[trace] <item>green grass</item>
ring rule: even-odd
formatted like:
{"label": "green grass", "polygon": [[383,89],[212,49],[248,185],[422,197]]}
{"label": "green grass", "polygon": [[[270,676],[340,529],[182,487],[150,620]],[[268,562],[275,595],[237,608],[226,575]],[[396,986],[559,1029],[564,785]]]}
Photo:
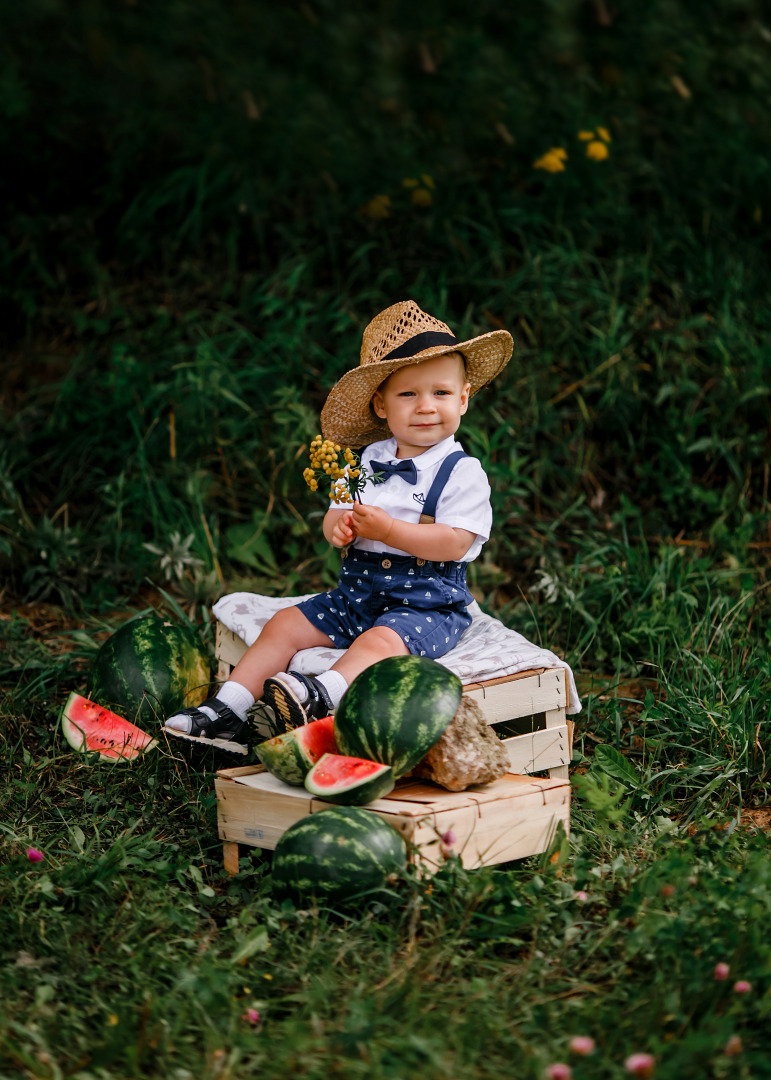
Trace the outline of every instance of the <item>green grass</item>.
{"label": "green grass", "polygon": [[[768,711],[771,696],[769,430],[771,303],[767,270],[770,49],[765,9],[753,0],[649,4],[644,15],[605,4],[301,4],[66,5],[53,0],[5,10],[0,145],[14,165],[0,179],[7,228],[0,239],[4,382],[0,402],[0,926],[0,1078],[97,1080],[271,1077],[463,1080],[541,1077],[548,1063],[570,1061],[574,1078],[622,1078],[629,1053],[654,1053],[658,1080],[771,1076],[766,1038],[771,1002]],[[408,874],[387,894],[351,913],[279,905],[270,883],[271,854],[255,851],[232,880],[221,868],[212,772],[231,759],[158,749],[128,768],[80,759],[62,740],[57,715],[70,690],[83,690],[96,647],[128,614],[151,607],[191,620],[212,650],[211,603],[237,588],[292,595],[333,583],[338,563],[319,533],[324,501],[307,493],[300,474],[327,390],[357,360],[362,328],[376,310],[409,295],[465,336],[506,325],[518,346],[505,375],[473,401],[460,434],[492,479],[496,530],[471,575],[483,607],[572,663],[585,701],[575,732],[573,831],[544,857],[470,873],[451,863],[430,883]],[[586,160],[576,132],[603,124],[612,135],[607,162]],[[548,175],[532,165],[552,145],[568,149],[566,171]],[[404,180],[428,174],[431,206],[415,206]],[[572,1034],[592,1035],[597,1052],[580,1060],[567,1047]],[[376,195],[390,199],[383,219],[363,211]],[[738,1057],[722,1053],[731,1034],[744,1041]]]}
{"label": "green grass", "polygon": [[[132,766],[92,763],[74,756],[56,728],[58,704],[70,687],[80,687],[106,620],[88,616],[79,630],[64,618],[40,632],[40,607],[5,621],[2,721],[3,805],[0,927],[11,947],[0,973],[0,1058],[7,1076],[78,1077],[264,1075],[401,1077],[416,1070],[430,1077],[497,1078],[516,1061],[516,1076],[536,1078],[554,1060],[572,1060],[576,1077],[622,1076],[625,1057],[638,1050],[656,1054],[661,1077],[768,1075],[765,1046],[770,983],[768,839],[746,810],[768,802],[768,769],[764,755],[771,676],[766,625],[748,631],[725,571],[710,568],[710,559],[670,547],[640,559],[640,547],[597,548],[594,565],[615,566],[625,553],[630,568],[609,578],[567,572],[558,597],[529,600],[532,633],[568,641],[567,655],[583,678],[596,671],[577,729],[572,835],[545,855],[497,869],[466,872],[453,863],[429,883],[408,875],[386,896],[343,913],[279,904],[270,886],[270,854],[253,853],[233,880],[221,868],[212,769],[231,762],[225,755],[202,761],[192,749],[152,752]],[[573,1034],[590,1034],[598,1045],[591,1059],[575,1059],[566,1046]],[[592,646],[614,644],[607,666],[592,664]],[[721,1053],[732,1034],[744,1040],[740,1060]],[[32,864],[24,855],[28,845],[44,851],[45,860]],[[729,980],[713,977],[718,962],[730,964]],[[736,978],[753,984],[747,996],[732,990]],[[249,1008],[261,1014],[256,1028],[244,1017]],[[591,628],[573,636],[573,619]],[[629,677],[632,657],[646,658]]]}

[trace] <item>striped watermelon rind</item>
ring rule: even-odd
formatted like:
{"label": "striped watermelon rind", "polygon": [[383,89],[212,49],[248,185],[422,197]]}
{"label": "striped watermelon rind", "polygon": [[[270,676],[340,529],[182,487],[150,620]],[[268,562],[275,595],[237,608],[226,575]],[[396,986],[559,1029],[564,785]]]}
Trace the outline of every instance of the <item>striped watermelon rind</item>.
{"label": "striped watermelon rind", "polygon": [[392,767],[368,760],[328,752],[314,765],[305,778],[305,787],[313,795],[336,804],[351,806],[363,806],[390,793],[394,789],[395,782]]}
{"label": "striped watermelon rind", "polygon": [[341,753],[390,765],[397,778],[410,771],[437,742],[455,715],[462,697],[462,684],[458,676],[442,665],[426,657],[405,655],[384,659],[366,669],[356,677],[347,690],[335,715],[335,736]]}
{"label": "striped watermelon rind", "polygon": [[300,819],[281,836],[275,849],[272,866],[273,885],[277,894],[301,902],[312,897],[340,904],[367,893],[384,888],[393,875],[398,875],[406,865],[406,845],[402,836],[374,812],[355,807],[335,806]]}
{"label": "striped watermelon rind", "polygon": [[60,716],[60,724],[66,740],[73,749],[81,753],[97,752],[104,761],[130,761],[158,744],[151,736],[120,716],[75,692],[71,692]]}
{"label": "striped watermelon rind", "polygon": [[324,754],[335,753],[337,749],[334,733],[334,721],[331,715],[283,733],[256,746],[255,751],[260,762],[275,776],[284,782],[293,786],[302,786],[308,773]]}
{"label": "striped watermelon rind", "polygon": [[100,648],[93,664],[86,690],[87,697],[123,714],[133,721],[148,722],[161,719],[183,708],[199,704],[207,698],[211,676],[208,658],[194,631],[187,626],[166,620],[154,612],[123,624]]}

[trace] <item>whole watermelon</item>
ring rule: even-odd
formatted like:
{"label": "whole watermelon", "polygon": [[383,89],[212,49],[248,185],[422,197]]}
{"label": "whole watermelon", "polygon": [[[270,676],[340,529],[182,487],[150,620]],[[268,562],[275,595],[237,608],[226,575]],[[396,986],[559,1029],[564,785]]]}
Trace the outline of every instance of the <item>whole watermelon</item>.
{"label": "whole watermelon", "polygon": [[198,705],[207,697],[211,676],[208,658],[194,631],[187,626],[169,621],[153,612],[124,624],[99,649],[90,674],[86,695],[89,699],[118,712],[132,722],[147,722],[161,719],[185,707]]}
{"label": "whole watermelon", "polygon": [[272,867],[273,884],[278,896],[301,901],[314,898],[340,904],[360,894],[383,888],[391,875],[399,873],[406,865],[406,845],[402,836],[374,812],[354,807],[337,806],[301,818],[281,836],[275,849]]}
{"label": "whole watermelon", "polygon": [[444,666],[426,657],[406,655],[384,659],[372,665],[356,677],[346,692],[335,715],[335,737],[341,754],[369,759],[391,766],[396,777],[402,776],[413,768],[440,738],[455,715],[462,697],[462,681]]}

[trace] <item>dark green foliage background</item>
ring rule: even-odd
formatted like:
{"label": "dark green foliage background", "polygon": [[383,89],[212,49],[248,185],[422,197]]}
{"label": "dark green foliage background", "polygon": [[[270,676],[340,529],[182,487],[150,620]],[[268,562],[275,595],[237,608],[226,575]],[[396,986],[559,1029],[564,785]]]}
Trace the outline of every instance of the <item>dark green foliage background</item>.
{"label": "dark green foliage background", "polygon": [[[506,377],[473,408],[465,437],[496,480],[497,535],[487,552],[507,570],[527,572],[506,527],[544,506],[564,523],[588,519],[587,502],[642,515],[646,534],[705,536],[726,544],[755,535],[767,506],[769,328],[771,313],[763,247],[768,238],[771,48],[758,5],[653,3],[643,17],[578,1],[544,5],[382,4],[61,3],[37,1],[4,10],[2,155],[14,165],[0,179],[8,226],[0,242],[5,331],[11,348],[6,501],[26,508],[26,528],[3,544],[19,572],[41,547],[39,532],[67,504],[69,536],[42,537],[66,568],[68,543],[113,577],[143,557],[137,539],[160,542],[173,526],[197,532],[198,554],[207,557],[200,512],[216,532],[253,519],[265,542],[294,559],[312,555],[295,458],[331,385],[356,360],[362,327],[377,309],[409,294],[467,335],[504,324],[516,334],[521,349]],[[587,161],[576,133],[601,123],[613,134],[608,162]],[[431,208],[414,207],[402,180],[428,173],[436,184]],[[532,168],[533,160],[554,144],[568,148],[568,169],[554,176]],[[392,199],[388,217],[375,221],[360,211],[378,194]],[[179,456],[170,462],[167,425],[173,409]],[[181,503],[197,502],[190,522]]]}
{"label": "dark green foliage background", "polygon": [[[768,805],[771,293],[767,262],[771,217],[771,21],[761,0],[656,0],[644,6],[589,0],[516,3],[149,0],[0,3],[0,685],[0,938],[0,1075],[47,1078],[322,1076],[393,1078],[541,1077],[547,1063],[569,1058],[576,1077],[621,1077],[627,1053],[654,1052],[658,1078],[769,1076],[768,840],[760,825]],[[222,873],[211,770],[232,762],[160,750],[126,770],[77,758],[62,741],[56,718],[69,691],[84,688],[96,647],[129,613],[151,607],[193,623],[211,648],[211,603],[228,590],[297,594],[333,582],[338,558],[319,535],[324,501],[305,490],[301,470],[326,392],[357,359],[362,329],[377,310],[409,296],[465,337],[506,325],[518,344],[507,373],[472,402],[461,436],[494,482],[495,534],[472,569],[474,591],[489,611],[567,658],[581,679],[584,708],[577,727],[573,830],[542,859],[469,874],[452,862],[430,885],[408,874],[388,898],[344,915],[278,906],[270,885],[270,855],[257,853],[232,881]],[[606,162],[590,161],[576,133],[602,125],[612,136]],[[552,146],[567,150],[566,170],[552,175],[532,166]],[[592,1059],[569,1057],[568,1038],[582,1032],[599,1042]],[[407,179],[431,191],[430,206],[415,206]],[[723,1053],[730,1034],[745,1040],[742,1056]],[[715,963],[730,962],[731,980],[715,982]],[[242,1018],[247,1006],[263,1015],[258,1030]],[[735,995],[733,978],[749,979],[751,995]],[[28,845],[45,852],[42,864],[26,861]]]}

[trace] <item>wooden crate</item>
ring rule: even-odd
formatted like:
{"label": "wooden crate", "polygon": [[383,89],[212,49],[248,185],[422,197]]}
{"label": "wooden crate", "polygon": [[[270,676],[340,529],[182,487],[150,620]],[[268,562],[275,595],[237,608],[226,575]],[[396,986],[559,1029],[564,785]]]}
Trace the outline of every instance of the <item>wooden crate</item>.
{"label": "wooden crate", "polygon": [[[536,778],[509,773],[493,783],[473,787],[461,793],[450,793],[431,783],[404,779],[388,797],[369,803],[365,809],[391,823],[411,844],[412,857],[428,872],[436,870],[445,857],[440,837],[452,830],[456,839],[453,849],[469,869],[506,862],[543,852],[550,844],[560,821],[568,831],[570,810],[570,784],[566,779]],[[260,765],[219,770],[216,779],[219,834],[224,843],[225,866],[232,874],[238,871],[239,845],[249,845],[272,850],[288,827],[306,815],[328,809],[330,804],[312,796],[303,788],[291,787],[276,779]]]}
{"label": "wooden crate", "polygon": [[[573,726],[566,716],[568,686],[564,668],[533,670],[495,679],[465,684],[462,691],[477,702],[489,723],[502,733],[512,770],[498,781],[454,794],[428,782],[400,780],[391,795],[368,805],[366,809],[385,818],[408,838],[426,870],[436,869],[443,857],[439,837],[451,830],[457,838],[456,849],[465,867],[474,868],[526,857],[546,850],[560,821],[568,831],[570,812],[570,788],[567,771],[571,756]],[[223,842],[225,867],[231,872],[238,872],[239,845],[250,845],[272,850],[283,832],[298,819],[330,805],[313,797],[303,788],[294,788],[274,778],[260,765],[219,770],[216,779],[219,834]],[[225,681],[247,648],[242,640],[218,622],[216,644],[219,679]],[[538,778],[526,774],[548,773]]]}

